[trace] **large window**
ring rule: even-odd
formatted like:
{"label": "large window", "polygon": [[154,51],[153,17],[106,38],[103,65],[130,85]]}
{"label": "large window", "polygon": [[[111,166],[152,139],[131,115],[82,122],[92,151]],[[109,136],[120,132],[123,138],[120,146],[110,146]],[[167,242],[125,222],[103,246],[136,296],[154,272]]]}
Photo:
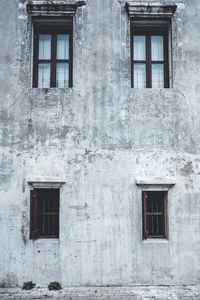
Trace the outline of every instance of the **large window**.
{"label": "large window", "polygon": [[135,88],[167,88],[172,86],[172,51],[171,47],[172,35],[172,19],[177,7],[176,5],[152,3],[145,1],[137,1],[137,3],[133,1],[127,1],[125,5],[126,10],[130,18],[131,32],[131,86]]}
{"label": "large window", "polygon": [[131,49],[132,55],[132,87],[137,88],[169,88],[169,78],[168,55],[168,32],[157,32],[152,29],[146,32],[137,30],[132,32],[132,45]]}
{"label": "large window", "polygon": [[142,192],[143,213],[143,237],[144,239],[149,238],[167,238],[167,191],[144,191]]}
{"label": "large window", "polygon": [[35,24],[34,29],[34,54],[33,77],[33,87],[44,88],[56,87],[61,88],[67,88],[72,86],[72,27],[67,25],[60,22],[53,24],[46,23],[42,22],[44,23]]}
{"label": "large window", "polygon": [[59,238],[59,189],[35,189],[31,191],[30,216],[30,239],[45,238]]}

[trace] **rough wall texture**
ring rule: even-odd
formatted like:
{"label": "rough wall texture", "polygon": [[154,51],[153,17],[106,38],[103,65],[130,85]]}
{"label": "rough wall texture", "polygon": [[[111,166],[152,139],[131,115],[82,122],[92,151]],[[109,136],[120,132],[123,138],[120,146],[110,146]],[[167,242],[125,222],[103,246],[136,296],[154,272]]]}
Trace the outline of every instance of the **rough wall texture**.
{"label": "rough wall texture", "polygon": [[[57,280],[65,286],[74,285],[125,285],[138,283],[161,284],[196,283],[200,280],[200,99],[199,91],[200,73],[200,52],[199,48],[200,34],[200,0],[182,0],[169,2],[178,6],[174,16],[172,33],[173,77],[173,89],[130,89],[130,26],[128,17],[124,7],[125,1],[111,0],[87,0],[87,5],[79,8],[74,19],[74,87],[69,89],[31,89],[32,75],[32,29],[31,20],[26,11],[26,1],[14,0],[0,0],[0,6],[0,168],[0,234],[1,238],[0,267],[0,285],[20,285],[25,281],[31,280],[41,286],[45,286],[51,281]],[[30,180],[58,180],[67,182],[61,187],[60,228],[60,240],[29,240]],[[167,178],[175,180],[175,186],[169,189],[168,204],[169,226],[169,240],[143,242],[142,237],[142,210],[141,187],[135,184],[138,178],[156,183]],[[137,2],[166,3],[170,1],[141,1]]]}

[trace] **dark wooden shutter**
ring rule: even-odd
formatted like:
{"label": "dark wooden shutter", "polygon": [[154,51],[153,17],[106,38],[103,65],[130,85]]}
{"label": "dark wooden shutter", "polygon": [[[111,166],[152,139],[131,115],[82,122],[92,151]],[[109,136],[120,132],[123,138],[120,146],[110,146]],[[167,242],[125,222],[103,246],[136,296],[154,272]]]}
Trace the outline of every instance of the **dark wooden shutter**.
{"label": "dark wooden shutter", "polygon": [[38,198],[37,191],[35,190],[31,190],[30,193],[30,239],[37,239],[39,236],[40,231],[39,233],[38,214]]}
{"label": "dark wooden shutter", "polygon": [[146,206],[146,197],[147,199],[146,191],[143,191],[142,194],[143,198],[142,196],[143,200],[143,238],[146,239],[147,237],[148,232],[147,231],[147,226],[146,211],[147,211]]}

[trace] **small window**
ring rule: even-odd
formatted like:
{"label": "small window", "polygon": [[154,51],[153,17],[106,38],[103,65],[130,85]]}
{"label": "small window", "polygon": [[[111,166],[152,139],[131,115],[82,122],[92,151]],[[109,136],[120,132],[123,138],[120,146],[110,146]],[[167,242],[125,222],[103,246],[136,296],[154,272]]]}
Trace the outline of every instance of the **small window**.
{"label": "small window", "polygon": [[131,57],[132,87],[137,88],[169,88],[169,49],[168,44],[169,26],[169,22],[159,22],[156,23],[151,20],[150,22],[145,21],[143,26],[136,21],[132,23],[131,48]]}
{"label": "small window", "polygon": [[33,87],[42,88],[48,88],[52,87],[65,88],[72,87],[72,25],[72,20],[67,23],[53,20],[52,23],[48,23],[43,21],[35,22],[34,29],[34,52],[33,75]]}
{"label": "small window", "polygon": [[142,192],[143,198],[143,237],[144,239],[149,238],[167,238],[167,191],[144,191]]}
{"label": "small window", "polygon": [[45,238],[59,238],[59,189],[35,189],[31,191],[30,216],[30,239]]}

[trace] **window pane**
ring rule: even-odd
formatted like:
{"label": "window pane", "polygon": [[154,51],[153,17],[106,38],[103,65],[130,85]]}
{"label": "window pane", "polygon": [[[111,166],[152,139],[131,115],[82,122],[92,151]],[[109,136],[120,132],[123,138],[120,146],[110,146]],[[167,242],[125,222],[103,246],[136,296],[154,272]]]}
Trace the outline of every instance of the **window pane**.
{"label": "window pane", "polygon": [[50,86],[50,63],[39,63],[38,66],[38,88],[49,88]]}
{"label": "window pane", "polygon": [[57,63],[56,76],[56,87],[65,88],[69,87],[69,64],[67,63]]}
{"label": "window pane", "polygon": [[38,223],[40,232],[40,236],[50,237],[54,237],[59,235],[59,190],[55,189],[41,189],[37,192],[38,194]]}
{"label": "window pane", "polygon": [[69,59],[69,35],[64,34],[61,34],[57,35],[57,59]]}
{"label": "window pane", "polygon": [[146,37],[144,36],[135,36],[133,37],[134,41],[133,39],[134,47],[134,60],[146,60],[146,42],[145,44]]}
{"label": "window pane", "polygon": [[152,88],[164,88],[164,65],[162,64],[152,64]]}
{"label": "window pane", "polygon": [[145,88],[146,86],[146,64],[134,64],[134,87],[137,88]]}
{"label": "window pane", "polygon": [[49,34],[40,34],[39,37],[39,59],[51,59],[51,35]]}
{"label": "window pane", "polygon": [[152,61],[163,61],[163,36],[151,36],[151,53]]}
{"label": "window pane", "polygon": [[144,193],[143,196],[146,202],[146,207],[145,205],[146,210],[144,212],[144,216],[146,216],[146,220],[145,225],[146,225],[145,230],[145,236],[148,237],[159,237],[157,238],[165,237],[165,231],[166,227],[165,220],[165,202],[166,192],[158,191],[148,191],[150,192],[145,192],[145,196]]}

